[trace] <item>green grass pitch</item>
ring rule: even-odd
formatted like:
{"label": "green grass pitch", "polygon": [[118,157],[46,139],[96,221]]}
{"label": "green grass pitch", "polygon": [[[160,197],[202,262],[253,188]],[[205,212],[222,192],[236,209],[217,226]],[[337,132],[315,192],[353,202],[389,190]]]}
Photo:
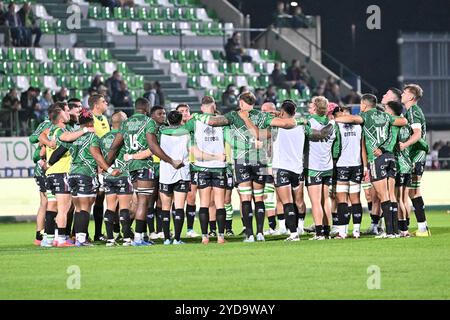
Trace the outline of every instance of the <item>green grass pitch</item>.
{"label": "green grass pitch", "polygon": [[[42,248],[33,246],[34,223],[0,224],[0,266],[2,273],[0,280],[0,299],[246,299],[450,299],[450,215],[441,211],[428,213],[428,222],[431,227],[432,238],[386,239],[381,240],[365,237],[358,240],[353,239],[320,241],[308,241],[305,235],[300,242],[290,243],[268,237],[265,243],[244,244],[239,236],[222,246],[213,242],[206,246],[199,243],[190,242],[183,246],[121,247],[107,248],[103,245],[85,248]],[[68,289],[67,284],[70,276],[67,269],[71,266],[78,266],[80,271],[80,289]],[[373,283],[373,275],[367,271],[370,266],[378,266],[380,271],[380,289],[368,289],[367,283]],[[234,229],[238,234],[241,229],[240,219],[235,218]],[[363,218],[363,231],[368,226],[369,218],[366,213]],[[415,231],[415,218],[410,228]],[[312,221],[309,215],[307,225]]]}

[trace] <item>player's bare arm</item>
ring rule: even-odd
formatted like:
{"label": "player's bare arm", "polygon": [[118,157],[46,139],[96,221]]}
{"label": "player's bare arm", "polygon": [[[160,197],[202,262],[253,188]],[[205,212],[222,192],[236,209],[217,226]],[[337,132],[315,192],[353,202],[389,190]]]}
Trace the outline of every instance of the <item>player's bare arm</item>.
{"label": "player's bare arm", "polygon": [[342,115],[337,117],[336,116],[335,120],[337,123],[341,123],[358,124],[363,124],[364,122],[363,118],[361,116],[357,115]]}
{"label": "player's bare arm", "polygon": [[145,150],[134,154],[126,154],[124,155],[124,159],[125,161],[134,160],[143,160],[148,158],[153,155],[149,148]]}
{"label": "player's bare arm", "polygon": [[228,120],[225,116],[221,115],[216,115],[218,116],[210,116],[208,120],[207,124],[211,126],[224,126],[229,125],[229,121]]}
{"label": "player's bare arm", "polygon": [[120,149],[123,145],[124,143],[123,136],[119,131],[115,137],[115,138],[111,146],[110,150],[107,155],[106,160],[109,165],[113,163],[117,156],[117,154]]}
{"label": "player's bare arm", "polygon": [[216,160],[220,161],[224,161],[226,157],[225,154],[213,154],[205,152],[201,150],[196,146],[191,146],[193,147],[190,147],[189,151],[193,153],[196,160],[203,161],[212,161]]}
{"label": "player's bare arm", "polygon": [[39,136],[39,143],[43,145],[47,146],[53,149],[56,147],[56,141],[48,139],[48,134],[50,130],[49,129],[45,129]]}
{"label": "player's bare arm", "polygon": [[76,140],[85,134],[85,133],[90,132],[94,133],[95,131],[94,127],[86,127],[82,129],[74,132],[65,131],[65,132],[61,134],[60,139],[61,141],[66,142],[72,142]]}
{"label": "player's bare arm", "polygon": [[[92,145],[89,149],[90,152],[97,163],[97,164],[103,171],[107,171],[110,170],[110,167],[104,158],[99,147],[93,146]],[[120,171],[119,169],[115,169],[110,172],[112,176],[116,176],[120,175]]]}
{"label": "player's bare arm", "polygon": [[401,141],[399,144],[400,150],[402,151],[412,145],[419,141],[422,135],[422,132],[420,128],[415,128],[414,130],[413,128],[413,133],[408,140],[402,143]]}
{"label": "player's bare arm", "polygon": [[174,160],[165,153],[162,149],[158,143],[157,138],[155,134],[147,133],[146,138],[150,151],[162,160],[166,162],[171,164],[174,168],[178,169],[184,166],[183,162],[180,160]]}

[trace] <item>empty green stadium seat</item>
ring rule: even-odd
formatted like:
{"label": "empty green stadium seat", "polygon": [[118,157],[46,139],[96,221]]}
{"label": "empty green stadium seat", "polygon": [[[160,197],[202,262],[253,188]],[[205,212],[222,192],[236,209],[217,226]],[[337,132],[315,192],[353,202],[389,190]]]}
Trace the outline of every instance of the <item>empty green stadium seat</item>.
{"label": "empty green stadium seat", "polygon": [[9,61],[18,61],[20,56],[19,53],[18,49],[14,48],[8,48],[7,50],[7,54],[6,54],[8,62]]}
{"label": "empty green stadium seat", "polygon": [[99,74],[104,74],[105,72],[102,64],[98,62],[95,62],[90,65],[90,74],[94,74],[92,75]]}
{"label": "empty green stadium seat", "polygon": [[188,77],[187,82],[187,86],[194,89],[199,89],[201,88],[199,78],[196,76],[191,76],[193,77]]}
{"label": "empty green stadium seat", "polygon": [[52,32],[52,26],[50,22],[51,21],[45,20],[40,20],[40,28],[42,32],[42,33],[47,34]]}
{"label": "empty green stadium seat", "polygon": [[224,77],[222,76],[216,75],[212,77],[211,81],[212,85],[218,88],[224,88],[225,86],[224,81]]}
{"label": "empty green stadium seat", "polygon": [[100,18],[102,20],[111,20],[112,18],[111,9],[108,7],[102,7]]}
{"label": "empty green stadium seat", "polygon": [[184,13],[182,17],[184,20],[191,21],[197,21],[198,19],[195,8],[185,8]]}
{"label": "empty green stadium seat", "polygon": [[74,59],[69,49],[65,48],[67,49],[62,49],[59,54],[60,60],[61,61],[67,61],[65,62],[73,61]]}
{"label": "empty green stadium seat", "polygon": [[279,100],[282,101],[287,100],[285,99],[290,99],[290,97],[286,89],[278,89],[277,93],[278,97]]}
{"label": "empty green stadium seat", "polygon": [[0,88],[4,90],[8,90],[12,88],[16,87],[16,85],[13,80],[12,77],[8,76],[3,76],[5,77],[1,77],[2,79],[0,83]]}
{"label": "empty green stadium seat", "polygon": [[31,76],[29,79],[29,85],[33,87],[41,88],[43,87],[43,83],[40,78],[41,77],[35,76]]}
{"label": "empty green stadium seat", "polygon": [[61,77],[56,77],[56,84],[61,87],[66,87],[66,88],[70,86],[69,79],[69,77],[63,76],[59,76]]}
{"label": "empty green stadium seat", "polygon": [[118,71],[124,75],[125,75],[129,74],[129,70],[128,67],[125,62],[118,62],[116,66]]}
{"label": "empty green stadium seat", "polygon": [[261,87],[265,88],[269,86],[270,82],[269,76],[265,75],[261,75],[263,76],[259,76],[259,87]]}
{"label": "empty green stadium seat", "polygon": [[16,75],[20,75],[24,73],[24,71],[22,67],[24,65],[20,62],[16,61],[11,63],[11,67],[10,70],[11,74]]}
{"label": "empty green stadium seat", "polygon": [[66,65],[66,67],[67,73],[71,75],[75,75],[79,74],[79,66],[78,64],[74,62],[71,62]]}
{"label": "empty green stadium seat", "polygon": [[91,60],[92,61],[96,61],[100,58],[98,58],[96,49],[87,49],[85,53],[87,58]]}
{"label": "empty green stadium seat", "polygon": [[101,15],[101,7],[95,6],[89,6],[88,11],[88,18],[91,19],[99,19],[99,18]]}
{"label": "empty green stadium seat", "polygon": [[123,21],[118,23],[118,30],[124,34],[125,35],[131,35],[132,33],[131,29],[129,25],[126,21]]}
{"label": "empty green stadium seat", "polygon": [[28,62],[25,66],[25,73],[30,76],[33,76],[39,74],[39,67],[37,63],[33,62]]}
{"label": "empty green stadium seat", "polygon": [[48,75],[53,74],[53,65],[52,63],[44,62],[39,64],[39,74],[42,75]]}
{"label": "empty green stadium seat", "polygon": [[156,20],[161,20],[159,9],[160,8],[154,7],[153,7],[149,9],[148,13],[149,19],[153,21]]}
{"label": "empty green stadium seat", "polygon": [[35,61],[34,56],[31,50],[32,49],[26,48],[21,50],[21,60],[24,61]]}
{"label": "empty green stadium seat", "polygon": [[230,63],[229,66],[229,70],[231,74],[236,75],[240,75],[244,74],[243,69],[243,68],[242,64],[238,63]]}
{"label": "empty green stadium seat", "polygon": [[100,49],[98,52],[98,60],[101,61],[110,61],[112,60],[112,56],[110,51],[108,50],[110,49]]}
{"label": "empty green stadium seat", "polygon": [[71,76],[69,80],[69,82],[68,87],[72,89],[79,89],[81,85],[81,82],[79,76]]}
{"label": "empty green stadium seat", "polygon": [[149,20],[149,16],[146,8],[144,7],[139,7],[137,10],[137,16],[138,20],[142,21]]}
{"label": "empty green stadium seat", "polygon": [[114,7],[113,10],[113,15],[114,19],[119,20],[124,20],[125,18],[124,9],[121,7]]}
{"label": "empty green stadium seat", "polygon": [[202,53],[198,50],[192,50],[189,52],[188,59],[191,61],[199,62],[203,61],[201,54]]}

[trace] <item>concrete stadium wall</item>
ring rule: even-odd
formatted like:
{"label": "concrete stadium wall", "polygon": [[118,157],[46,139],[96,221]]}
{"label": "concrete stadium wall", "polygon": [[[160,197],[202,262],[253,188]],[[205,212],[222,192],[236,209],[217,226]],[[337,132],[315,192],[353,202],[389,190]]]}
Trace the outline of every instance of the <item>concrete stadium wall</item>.
{"label": "concrete stadium wall", "polygon": [[[37,187],[33,179],[27,178],[12,178],[10,179],[0,179],[0,218],[19,216],[32,216],[36,214],[39,203],[39,196]],[[450,181],[450,171],[426,171],[422,183],[423,196],[427,206],[450,207],[450,196],[447,182]],[[239,200],[236,189],[233,193],[233,197],[232,201],[234,210],[239,210]],[[306,195],[305,200],[306,200],[307,208],[311,208],[308,196]],[[367,205],[362,194],[363,206]],[[305,194],[307,194],[306,189]]]}

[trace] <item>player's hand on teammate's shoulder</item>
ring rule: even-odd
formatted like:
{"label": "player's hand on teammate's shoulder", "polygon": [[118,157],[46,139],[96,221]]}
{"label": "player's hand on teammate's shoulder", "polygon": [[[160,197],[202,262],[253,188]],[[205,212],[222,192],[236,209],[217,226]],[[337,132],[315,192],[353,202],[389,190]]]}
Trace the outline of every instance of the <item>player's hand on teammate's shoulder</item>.
{"label": "player's hand on teammate's shoulder", "polygon": [[399,146],[400,151],[402,151],[406,149],[406,144],[402,142],[401,143],[400,141]]}
{"label": "player's hand on teammate's shoulder", "polygon": [[226,154],[224,153],[220,153],[222,154],[216,154],[216,160],[222,162],[224,162],[226,159]]}
{"label": "player's hand on teammate's shoulder", "polygon": [[328,123],[327,125],[320,130],[321,139],[320,141],[324,142],[328,141],[332,134],[333,130],[333,125],[332,123]]}
{"label": "player's hand on teammate's shoulder", "polygon": [[125,161],[129,161],[133,159],[133,156],[129,154],[125,153],[127,154],[124,154],[124,159]]}

